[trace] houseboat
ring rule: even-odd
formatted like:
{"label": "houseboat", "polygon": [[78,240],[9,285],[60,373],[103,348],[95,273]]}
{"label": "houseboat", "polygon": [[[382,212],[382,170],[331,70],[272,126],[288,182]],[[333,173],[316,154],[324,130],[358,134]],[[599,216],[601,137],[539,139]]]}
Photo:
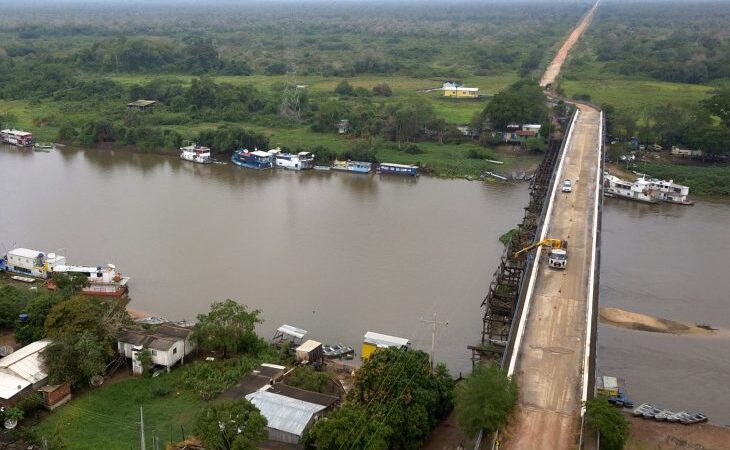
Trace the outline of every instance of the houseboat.
{"label": "houseboat", "polygon": [[0,260],[0,269],[12,273],[39,278],[48,278],[51,270],[55,265],[67,263],[65,257],[51,253],[46,254],[40,251],[23,248],[17,248],[7,252],[4,259]]}
{"label": "houseboat", "polygon": [[347,171],[347,172],[362,173],[364,174],[371,173],[372,167],[372,163],[368,162],[356,161],[343,161],[335,160],[332,166],[332,170]]}
{"label": "houseboat", "polygon": [[14,145],[20,147],[27,147],[33,145],[33,140],[32,133],[14,129],[5,129],[0,131],[0,135],[3,143]]}
{"label": "houseboat", "polygon": [[647,177],[641,173],[633,183],[619,178],[606,172],[603,179],[604,195],[611,197],[624,198],[649,203],[655,203],[666,202],[687,205],[693,204],[693,201],[687,199],[689,192],[689,187],[674,183],[673,180],[666,181]]}
{"label": "houseboat", "polygon": [[246,149],[240,149],[235,151],[232,157],[232,162],[237,165],[242,167],[260,170],[273,168],[273,155],[267,152],[255,150],[253,152]]}
{"label": "houseboat", "polygon": [[182,147],[180,149],[181,151],[180,158],[184,160],[204,164],[208,164],[212,163],[211,151],[210,148],[196,145],[192,145],[188,146]]}
{"label": "houseboat", "polygon": [[413,176],[419,176],[418,166],[413,165],[409,165],[390,163],[381,163],[378,168],[377,172],[381,174],[391,174]]}
{"label": "houseboat", "polygon": [[280,148],[276,148],[268,151],[268,152],[274,159],[274,163],[275,167],[291,170],[301,170],[312,169],[314,165],[314,155],[309,152],[301,152],[297,154],[286,153],[282,153]]}
{"label": "houseboat", "polygon": [[[128,283],[131,278],[122,276],[113,264],[109,264],[105,267],[99,266],[94,267],[86,266],[65,265],[56,265],[52,267],[51,274],[58,274],[62,273],[71,274],[81,274],[87,277],[88,285],[81,289],[82,294],[97,296],[113,296],[118,297],[128,293]],[[56,288],[55,284],[51,279],[48,283],[48,288],[52,290]]]}

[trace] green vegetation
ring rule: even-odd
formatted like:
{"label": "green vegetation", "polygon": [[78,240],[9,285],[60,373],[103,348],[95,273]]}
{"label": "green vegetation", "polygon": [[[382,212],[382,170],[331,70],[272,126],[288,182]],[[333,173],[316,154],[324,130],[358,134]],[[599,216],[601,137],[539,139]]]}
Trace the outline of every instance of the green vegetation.
{"label": "green vegetation", "polygon": [[328,392],[333,374],[326,372],[317,371],[310,366],[302,366],[295,369],[286,380],[286,384],[306,390],[323,393]]}
{"label": "green vegetation", "polygon": [[600,434],[601,449],[612,450],[620,450],[624,448],[629,436],[629,426],[628,422],[620,410],[611,405],[605,397],[599,397],[586,402],[586,416],[588,424],[596,431]]}
{"label": "green vegetation", "polygon": [[223,302],[216,302],[212,303],[209,314],[199,314],[192,335],[202,350],[221,351],[225,359],[229,354],[243,353],[254,350],[259,342],[254,330],[256,324],[263,322],[259,317],[261,310],[248,311],[247,305],[242,305],[228,298]]}
{"label": "green vegetation", "polygon": [[103,374],[106,366],[107,353],[95,335],[87,330],[76,334],[70,334],[54,340],[43,352],[42,356],[49,373],[49,382],[53,384],[69,383],[73,389],[77,389],[87,386],[92,377]]}
{"label": "green vegetation", "polygon": [[[660,144],[666,153],[673,146],[701,150],[704,154],[689,164],[684,160],[667,157],[658,162],[646,157],[638,170],[655,176],[671,178],[690,187],[692,194],[728,194],[727,181],[730,177],[730,168],[727,164],[730,153],[730,128],[726,114],[730,92],[727,75],[730,70],[727,21],[730,16],[730,7],[723,3],[705,1],[691,4],[668,4],[645,2],[614,3],[602,5],[589,30],[573,51],[563,75],[556,88],[567,97],[591,101],[602,106],[606,112],[608,139],[624,142],[635,136],[644,145]],[[624,148],[623,153],[639,150],[620,145],[613,148]]]}
{"label": "green vegetation", "polygon": [[[241,146],[279,146],[292,150],[314,150],[326,156],[318,162],[358,155],[357,148],[368,145],[370,159],[427,165],[425,171],[448,176],[476,175],[493,168],[485,161],[470,161],[468,156],[479,144],[461,135],[455,126],[468,124],[487,105],[487,99],[446,99],[435,89],[445,80],[457,80],[493,95],[519,78],[535,74],[549,48],[556,45],[582,12],[571,5],[496,5],[456,4],[426,12],[415,5],[373,5],[308,3],[305,11],[300,4],[252,5],[182,6],[173,13],[154,4],[132,9],[116,6],[114,25],[94,14],[75,14],[74,10],[45,5],[43,9],[8,7],[0,21],[0,100],[0,124],[32,130],[37,141],[55,141],[88,147],[103,146],[126,147],[140,151],[175,152],[184,141],[196,141],[224,155]],[[126,111],[125,104],[142,97],[162,102],[145,113]],[[389,149],[414,141],[423,149],[422,158]],[[351,121],[352,133],[337,135],[335,125],[342,118]],[[529,166],[533,162],[510,159],[502,169]],[[100,6],[86,5],[92,13]]]}
{"label": "green vegetation", "polygon": [[491,433],[504,424],[508,415],[516,404],[518,395],[516,382],[508,377],[505,371],[495,364],[488,365],[477,365],[469,376],[457,386],[456,393],[455,410],[457,421],[468,436],[475,436],[482,428],[486,433]]}
{"label": "green vegetation", "polygon": [[430,366],[428,355],[421,351],[415,351],[390,348],[379,350],[372,355],[355,374],[355,384],[341,408],[326,419],[316,422],[304,440],[307,445],[326,450],[340,448],[344,445],[354,448],[371,449],[418,449],[437,422],[448,414],[452,407],[454,383],[445,366],[439,364],[433,371]]}
{"label": "green vegetation", "polygon": [[200,411],[196,418],[194,429],[195,434],[207,448],[225,450],[253,450],[257,448],[257,443],[267,438],[266,426],[267,422],[255,406],[246,400],[235,401],[231,400],[224,400],[208,405]]}

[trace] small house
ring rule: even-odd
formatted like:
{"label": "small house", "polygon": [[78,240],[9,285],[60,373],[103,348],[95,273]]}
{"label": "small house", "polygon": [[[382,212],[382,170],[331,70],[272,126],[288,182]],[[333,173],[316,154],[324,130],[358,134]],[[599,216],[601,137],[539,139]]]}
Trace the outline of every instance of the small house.
{"label": "small house", "polygon": [[307,340],[295,349],[297,362],[304,363],[310,363],[321,362],[323,355],[323,348],[322,343],[312,340]]}
{"label": "small house", "polygon": [[158,102],[154,100],[148,100],[141,99],[134,101],[127,104],[127,109],[132,110],[144,112],[154,107]]}
{"label": "small house", "polygon": [[453,82],[444,82],[441,88],[444,94],[444,97],[469,98],[479,98],[479,88],[469,87],[464,87],[461,83]]}
{"label": "small house", "polygon": [[672,146],[671,150],[671,154],[676,156],[687,157],[701,157],[703,154],[702,150],[698,150],[692,149],[681,148],[677,146]]}
{"label": "small house", "polygon": [[0,359],[0,406],[13,406],[24,397],[43,386],[47,383],[48,376],[41,357],[41,352],[46,349],[51,342],[48,338],[32,343]]}
{"label": "small house", "polygon": [[184,365],[184,358],[196,349],[195,343],[191,340],[192,328],[179,326],[171,323],[166,323],[149,330],[138,328],[130,328],[123,330],[118,339],[118,353],[132,360],[133,373],[141,375],[142,369],[137,354],[144,349],[149,349],[151,354],[153,364],[169,369],[178,362]]}
{"label": "small house", "polygon": [[387,348],[392,347],[405,349],[410,348],[411,344],[408,339],[372,332],[369,331],[365,334],[362,346],[361,357],[364,360],[370,357],[373,352],[379,348]]}

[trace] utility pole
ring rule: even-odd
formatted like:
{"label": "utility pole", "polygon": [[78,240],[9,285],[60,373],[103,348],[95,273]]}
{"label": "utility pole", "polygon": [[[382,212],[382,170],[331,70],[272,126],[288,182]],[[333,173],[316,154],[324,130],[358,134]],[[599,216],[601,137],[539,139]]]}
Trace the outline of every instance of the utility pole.
{"label": "utility pole", "polygon": [[430,357],[431,368],[434,369],[435,359],[435,349],[437,330],[437,325],[445,326],[448,325],[448,321],[436,321],[437,314],[434,312],[432,320],[426,320],[422,318],[419,320],[423,323],[427,323],[432,324],[432,343]]}
{"label": "utility pole", "polygon": [[146,450],[145,439],[144,427],[143,410],[141,406],[140,407],[140,419],[141,417],[140,426],[140,430],[141,450]]}

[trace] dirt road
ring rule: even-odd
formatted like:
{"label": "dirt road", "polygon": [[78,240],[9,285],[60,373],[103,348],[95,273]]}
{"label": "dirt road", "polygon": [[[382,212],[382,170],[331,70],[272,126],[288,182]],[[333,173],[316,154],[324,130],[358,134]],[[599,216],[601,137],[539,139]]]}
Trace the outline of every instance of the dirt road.
{"label": "dirt road", "polygon": [[598,143],[600,112],[582,104],[570,141],[566,147],[563,166],[557,182],[567,178],[574,182],[573,192],[566,193],[556,190],[547,236],[568,240],[568,265],[565,271],[550,269],[544,259],[539,266],[519,352],[516,357],[515,374],[520,390],[518,410],[502,437],[504,449],[574,449],[578,438],[582,388],[582,370],[585,351],[589,282],[592,260],[594,206],[596,197],[595,185],[598,175]]}
{"label": "dirt road", "polygon": [[540,86],[544,87],[553,83],[557,77],[566,58],[570,50],[578,40],[582,34],[588,27],[597,9],[600,0],[598,0],[584,17],[576,28],[571,33],[568,38],[563,44],[546,70],[540,82]]}

